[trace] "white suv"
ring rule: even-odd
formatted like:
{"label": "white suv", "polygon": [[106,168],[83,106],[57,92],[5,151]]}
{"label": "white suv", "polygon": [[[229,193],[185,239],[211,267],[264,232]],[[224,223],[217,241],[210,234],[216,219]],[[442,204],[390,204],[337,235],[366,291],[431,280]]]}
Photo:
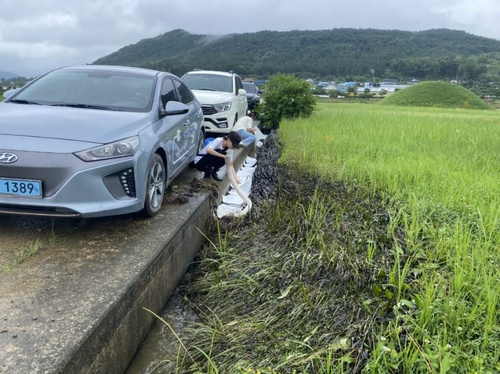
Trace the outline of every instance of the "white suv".
{"label": "white suv", "polygon": [[243,87],[242,79],[236,74],[232,72],[228,72],[201,70],[195,70],[185,74],[182,79],[192,91],[201,104],[204,116],[204,126],[206,131],[218,133],[226,133],[230,132],[237,120],[246,115],[248,106],[246,92]]}

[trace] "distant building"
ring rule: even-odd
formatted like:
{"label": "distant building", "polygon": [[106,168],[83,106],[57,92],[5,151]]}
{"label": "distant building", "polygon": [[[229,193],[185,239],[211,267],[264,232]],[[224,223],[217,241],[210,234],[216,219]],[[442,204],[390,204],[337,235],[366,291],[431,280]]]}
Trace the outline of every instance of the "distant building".
{"label": "distant building", "polygon": [[382,86],[393,85],[397,85],[398,80],[396,79],[385,79],[380,82],[381,87]]}
{"label": "distant building", "polygon": [[345,92],[347,91],[349,87],[356,87],[357,85],[357,83],[355,82],[347,82],[343,83],[339,83],[337,86],[337,90],[340,92]]}

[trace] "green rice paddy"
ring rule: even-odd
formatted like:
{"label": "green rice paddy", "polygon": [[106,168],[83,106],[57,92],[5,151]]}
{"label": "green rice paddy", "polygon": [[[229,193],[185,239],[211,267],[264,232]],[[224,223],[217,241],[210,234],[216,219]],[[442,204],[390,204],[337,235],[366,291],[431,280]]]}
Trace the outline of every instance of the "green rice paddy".
{"label": "green rice paddy", "polygon": [[500,373],[499,269],[500,219],[500,114],[495,111],[406,107],[354,104],[349,105],[321,103],[311,118],[282,121],[279,129],[281,181],[276,194],[256,210],[251,221],[225,234],[220,232],[203,252],[200,266],[191,283],[181,293],[199,315],[201,321],[193,328],[195,338],[181,349],[177,364],[177,372],[208,373]]}
{"label": "green rice paddy", "polygon": [[500,114],[492,112],[442,109],[352,105],[347,106],[322,104],[313,119],[284,122],[279,136],[284,145],[283,163],[313,170],[324,178],[334,181],[355,181],[369,187],[373,193],[382,193],[390,199],[391,227],[404,226],[405,241],[396,254],[408,256],[406,262],[399,272],[398,288],[411,290],[405,300],[398,296],[395,320],[378,332],[378,339],[365,370],[379,372],[416,372],[491,373],[500,371],[500,324],[498,311],[500,290],[499,254],[500,234]]}

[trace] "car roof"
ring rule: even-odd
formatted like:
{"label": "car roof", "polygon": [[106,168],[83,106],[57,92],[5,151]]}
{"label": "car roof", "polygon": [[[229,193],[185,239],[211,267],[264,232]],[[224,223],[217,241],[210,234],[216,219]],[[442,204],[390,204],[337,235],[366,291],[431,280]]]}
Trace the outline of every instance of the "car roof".
{"label": "car roof", "polygon": [[233,73],[225,72],[221,71],[205,70],[195,70],[187,73],[185,74],[210,74],[228,76],[230,77],[235,74]]}
{"label": "car roof", "polygon": [[[74,70],[97,71],[109,71],[134,73],[138,74],[154,76],[159,75],[160,71],[149,69],[134,67],[123,66],[105,65],[77,65],[75,66],[67,66],[54,70]],[[169,75],[174,76],[173,74],[164,72]]]}

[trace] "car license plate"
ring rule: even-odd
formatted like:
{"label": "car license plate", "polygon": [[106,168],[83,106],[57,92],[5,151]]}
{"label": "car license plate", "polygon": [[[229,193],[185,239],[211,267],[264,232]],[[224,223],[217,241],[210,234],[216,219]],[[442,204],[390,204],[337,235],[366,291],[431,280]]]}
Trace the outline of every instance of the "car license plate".
{"label": "car license plate", "polygon": [[9,179],[5,178],[0,178],[0,194],[13,195],[20,196],[37,197],[41,197],[42,195],[41,181],[35,180]]}

